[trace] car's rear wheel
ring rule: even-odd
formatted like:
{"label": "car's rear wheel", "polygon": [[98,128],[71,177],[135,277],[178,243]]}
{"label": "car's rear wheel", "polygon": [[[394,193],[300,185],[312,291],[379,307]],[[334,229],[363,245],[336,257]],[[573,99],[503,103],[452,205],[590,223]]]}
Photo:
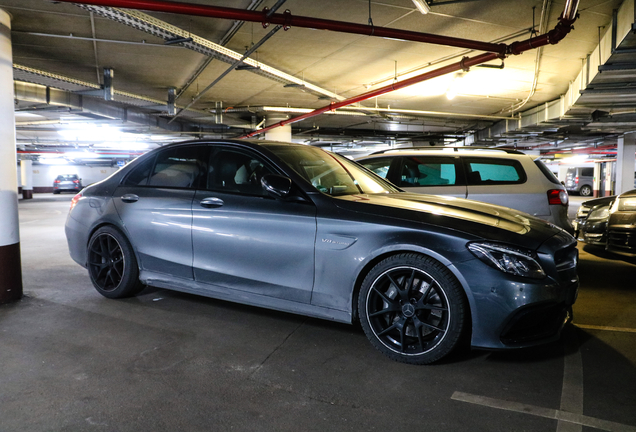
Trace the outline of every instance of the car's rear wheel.
{"label": "car's rear wheel", "polygon": [[124,235],[114,227],[106,226],[100,228],[92,235],[88,245],[87,261],[89,276],[95,288],[104,296],[110,298],[120,298],[132,296],[141,290],[143,286],[139,280],[139,272],[136,259],[131,245]]}
{"label": "car's rear wheel", "polygon": [[414,364],[427,364],[439,360],[450,353],[460,342],[468,314],[465,296],[459,284],[450,272],[438,262],[428,257],[416,254],[400,254],[384,259],[371,270],[363,282],[358,300],[361,325],[370,342],[380,351],[394,360]]}
{"label": "car's rear wheel", "polygon": [[580,196],[591,196],[592,194],[592,189],[590,186],[586,185],[585,185],[581,187],[579,191]]}

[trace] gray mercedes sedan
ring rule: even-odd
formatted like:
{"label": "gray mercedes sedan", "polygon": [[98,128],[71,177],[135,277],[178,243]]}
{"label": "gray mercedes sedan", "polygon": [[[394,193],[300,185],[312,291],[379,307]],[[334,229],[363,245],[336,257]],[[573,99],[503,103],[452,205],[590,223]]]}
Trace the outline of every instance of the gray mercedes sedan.
{"label": "gray mercedes sedan", "polygon": [[490,349],[520,348],[556,340],[569,316],[578,291],[576,240],[568,233],[544,221],[513,209],[456,198],[406,193],[352,161],[312,146],[264,141],[224,140],[173,144],[148,152],[100,183],[88,187],[73,198],[65,229],[72,258],[86,268],[96,290],[110,299],[135,295],[146,285],[347,323],[359,322],[372,345],[393,360],[415,364],[427,364],[439,360],[463,344]]}

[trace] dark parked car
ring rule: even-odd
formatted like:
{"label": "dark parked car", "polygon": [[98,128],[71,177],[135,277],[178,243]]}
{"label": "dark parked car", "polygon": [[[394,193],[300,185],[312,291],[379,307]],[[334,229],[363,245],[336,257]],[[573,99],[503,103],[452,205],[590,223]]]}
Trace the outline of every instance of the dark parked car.
{"label": "dark parked car", "polygon": [[608,222],[608,233],[607,250],[611,252],[631,257],[636,256],[636,189],[620,194],[612,205]]}
{"label": "dark parked car", "polygon": [[576,240],[567,232],[530,215],[494,205],[448,197],[406,193],[352,161],[311,146],[263,141],[218,141],[175,143],[147,153],[101,182],[90,186],[73,198],[65,228],[71,257],[86,269],[95,288],[109,299],[134,295],[143,288],[143,284],[347,323],[358,321],[372,344],[391,359],[420,365],[438,360],[466,341],[477,347],[496,349],[525,347],[556,340],[569,315],[578,291]]}
{"label": "dark parked car", "polygon": [[581,204],[577,212],[576,217],[572,224],[574,228],[574,236],[580,239],[580,227],[586,220],[591,209],[596,206],[607,206],[611,205],[614,201],[617,196],[613,195],[612,196],[604,197],[597,198],[585,201]]}
{"label": "dark parked car", "polygon": [[607,243],[607,232],[608,218],[609,220],[611,202],[609,203],[596,205],[591,208],[586,218],[580,223],[579,227],[578,240],[591,245],[605,247]]}
{"label": "dark parked car", "polygon": [[53,183],[53,193],[58,194],[62,191],[80,191],[82,188],[81,180],[77,174],[66,174],[62,175],[58,175]]}

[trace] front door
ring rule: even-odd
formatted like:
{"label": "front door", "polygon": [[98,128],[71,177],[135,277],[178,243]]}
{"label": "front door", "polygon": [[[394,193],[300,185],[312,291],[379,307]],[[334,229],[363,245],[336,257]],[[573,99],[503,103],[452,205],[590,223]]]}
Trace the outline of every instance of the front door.
{"label": "front door", "polygon": [[269,197],[261,188],[260,179],[264,174],[275,171],[260,156],[248,150],[238,150],[219,147],[211,152],[209,173],[206,187],[197,191],[192,205],[193,225],[194,277],[198,281],[242,291],[255,293],[298,302],[310,303],[314,278],[314,250],[316,230],[316,211],[313,203],[288,201]]}

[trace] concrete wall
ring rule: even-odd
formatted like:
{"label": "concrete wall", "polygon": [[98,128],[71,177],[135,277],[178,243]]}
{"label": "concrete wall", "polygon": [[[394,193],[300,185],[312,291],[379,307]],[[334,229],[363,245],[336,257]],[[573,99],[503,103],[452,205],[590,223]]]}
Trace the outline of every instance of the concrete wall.
{"label": "concrete wall", "polygon": [[[82,180],[82,185],[87,186],[102,180],[106,178],[118,170],[118,167],[107,167],[101,166],[95,167],[80,165],[52,165],[34,164],[32,168],[33,172],[33,188],[35,193],[42,192],[52,192],[53,182],[58,175],[63,174],[77,174]],[[22,186],[22,181],[20,177],[20,170],[18,170],[18,184]]]}

